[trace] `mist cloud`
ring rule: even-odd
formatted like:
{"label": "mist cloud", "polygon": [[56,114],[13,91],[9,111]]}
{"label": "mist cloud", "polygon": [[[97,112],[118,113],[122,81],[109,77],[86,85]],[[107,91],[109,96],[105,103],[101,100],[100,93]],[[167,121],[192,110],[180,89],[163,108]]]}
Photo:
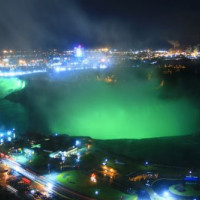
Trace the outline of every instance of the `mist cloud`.
{"label": "mist cloud", "polygon": [[[198,43],[199,38],[195,36],[199,33],[198,26],[198,18],[199,12],[196,12],[195,6],[186,10],[182,3],[176,3],[169,1],[165,2],[155,1],[151,3],[148,1],[134,2],[130,1],[124,2],[119,1],[115,2],[101,1],[92,1],[88,0],[84,1],[74,0],[17,0],[8,0],[0,2],[0,48],[18,48],[22,49],[47,48],[71,48],[74,44],[79,43],[83,44],[87,47],[105,46],[107,45],[120,48],[144,48],[151,47],[168,46],[166,38],[174,38],[180,40],[182,44],[190,42],[193,43]],[[194,10],[193,15],[189,14],[191,9]],[[183,20],[185,26],[180,26]]]}
{"label": "mist cloud", "polygon": [[[88,136],[100,139],[139,138],[144,138],[183,135],[197,133],[199,130],[199,104],[195,103],[194,99],[190,98],[190,93],[183,92],[186,90],[185,85],[170,86],[170,82],[167,80],[162,84],[163,78],[150,69],[123,69],[116,69],[112,72],[107,72],[99,74],[95,72],[80,72],[72,73],[58,79],[53,80],[50,82],[43,81],[41,88],[41,83],[37,81],[28,85],[24,91],[21,98],[26,100],[24,106],[36,111],[35,119],[43,119],[43,122],[50,132],[57,132],[71,135]],[[104,80],[110,73],[113,74],[117,81],[116,83],[107,84]],[[148,80],[147,75],[152,72],[152,78]]]}

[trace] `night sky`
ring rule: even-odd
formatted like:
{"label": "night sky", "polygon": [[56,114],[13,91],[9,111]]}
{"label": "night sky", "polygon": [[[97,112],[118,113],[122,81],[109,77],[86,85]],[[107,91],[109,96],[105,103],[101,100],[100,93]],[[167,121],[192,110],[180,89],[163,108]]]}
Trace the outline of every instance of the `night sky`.
{"label": "night sky", "polygon": [[200,43],[200,7],[197,0],[134,0],[130,1],[124,0],[0,0],[0,48],[38,49],[57,48],[66,49],[71,48],[79,42],[88,48],[108,46],[116,48],[130,48],[134,49],[141,48],[170,48],[169,40],[175,40],[179,41],[182,47],[190,45],[196,45]]}

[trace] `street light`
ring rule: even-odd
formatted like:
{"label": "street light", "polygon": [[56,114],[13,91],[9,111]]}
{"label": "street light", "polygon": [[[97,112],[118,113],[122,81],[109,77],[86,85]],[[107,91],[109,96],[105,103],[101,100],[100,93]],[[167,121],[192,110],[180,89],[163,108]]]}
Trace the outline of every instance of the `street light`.
{"label": "street light", "polygon": [[81,142],[78,140],[76,140],[75,143],[76,146],[79,146]]}
{"label": "street light", "polygon": [[145,165],[148,166],[149,164],[149,162],[147,161],[145,161]]}

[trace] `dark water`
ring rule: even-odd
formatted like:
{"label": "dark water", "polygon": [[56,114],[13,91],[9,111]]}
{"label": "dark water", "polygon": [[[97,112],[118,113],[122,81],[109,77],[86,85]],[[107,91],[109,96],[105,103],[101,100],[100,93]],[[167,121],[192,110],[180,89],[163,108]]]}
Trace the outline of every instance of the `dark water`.
{"label": "dark water", "polygon": [[25,109],[22,105],[8,101],[9,100],[0,100],[0,128],[5,129],[15,128],[15,127],[19,130],[17,131],[23,132],[27,127],[27,114]]}

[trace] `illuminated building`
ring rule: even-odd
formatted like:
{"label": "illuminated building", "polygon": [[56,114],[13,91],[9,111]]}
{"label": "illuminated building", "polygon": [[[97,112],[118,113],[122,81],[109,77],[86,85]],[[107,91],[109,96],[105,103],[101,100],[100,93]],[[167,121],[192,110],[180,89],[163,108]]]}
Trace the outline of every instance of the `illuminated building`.
{"label": "illuminated building", "polygon": [[156,172],[145,172],[147,173],[136,174],[135,176],[129,177],[129,179],[132,183],[133,182],[149,179],[157,179],[158,177],[158,173]]}
{"label": "illuminated building", "polygon": [[13,130],[3,131],[0,132],[0,142],[1,144],[7,142],[11,142],[14,138],[15,140],[16,135],[15,134],[14,128]]}
{"label": "illuminated building", "polygon": [[77,48],[76,46],[74,50],[75,52],[75,56],[79,58],[83,57],[83,49],[80,44]]}
{"label": "illuminated building", "polygon": [[101,167],[103,171],[102,172],[104,176],[107,176],[111,179],[115,178],[118,174],[117,170],[116,170],[113,168],[109,167],[105,165],[102,165]]}
{"label": "illuminated building", "polygon": [[65,157],[69,157],[73,155],[77,155],[78,151],[78,148],[74,147],[76,148],[73,147],[71,148],[70,148],[66,151],[60,151],[54,152],[49,155],[51,158],[56,158]]}
{"label": "illuminated building", "polygon": [[96,174],[94,173],[92,173],[90,177],[91,182],[92,182],[96,183],[97,181]]}

